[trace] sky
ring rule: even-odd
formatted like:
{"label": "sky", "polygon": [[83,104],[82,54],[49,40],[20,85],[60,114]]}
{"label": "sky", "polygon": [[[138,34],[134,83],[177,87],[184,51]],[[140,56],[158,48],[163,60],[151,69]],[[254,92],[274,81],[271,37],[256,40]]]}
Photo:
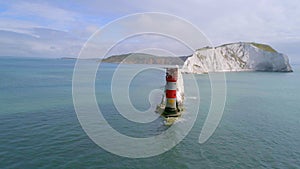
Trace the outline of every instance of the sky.
{"label": "sky", "polygon": [[[269,44],[279,52],[287,54],[291,60],[299,61],[300,31],[300,1],[292,0],[255,0],[251,1],[239,0],[187,0],[183,1],[175,0],[132,0],[128,1],[114,0],[76,1],[62,0],[16,0],[8,1],[0,0],[0,56],[48,57],[56,58],[61,57],[77,57],[81,49],[85,43],[94,32],[103,28],[108,24],[121,17],[135,13],[152,12],[160,12],[177,16],[186,20],[198,27],[215,46],[226,43],[242,41],[264,43]],[[138,38],[127,40],[127,44],[115,50],[116,53],[127,53],[134,49],[129,46],[138,45],[151,46],[151,43],[157,43],[158,39],[150,40],[143,42],[144,38]],[[175,46],[174,55],[184,55],[189,53],[184,50],[180,50]],[[169,41],[163,39],[161,43]],[[124,27],[118,29],[130,29]],[[172,44],[166,47],[172,48]],[[146,24],[151,22],[142,21]],[[132,27],[138,26],[133,23]]]}

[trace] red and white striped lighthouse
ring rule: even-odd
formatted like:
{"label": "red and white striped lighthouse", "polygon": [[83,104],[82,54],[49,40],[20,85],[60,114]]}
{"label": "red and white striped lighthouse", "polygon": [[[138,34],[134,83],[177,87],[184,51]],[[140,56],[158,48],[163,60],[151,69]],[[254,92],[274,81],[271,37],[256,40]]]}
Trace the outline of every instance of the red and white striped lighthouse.
{"label": "red and white striped lighthouse", "polygon": [[166,103],[165,110],[164,114],[168,115],[169,114],[176,114],[177,112],[176,100],[177,96],[176,97],[177,87],[178,69],[179,68],[167,68],[166,73],[166,85],[165,89]]}

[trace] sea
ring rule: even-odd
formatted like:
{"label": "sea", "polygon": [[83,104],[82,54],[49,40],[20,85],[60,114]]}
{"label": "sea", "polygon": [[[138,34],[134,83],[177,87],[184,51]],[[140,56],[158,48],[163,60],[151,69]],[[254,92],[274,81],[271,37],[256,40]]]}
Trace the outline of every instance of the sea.
{"label": "sea", "polygon": [[[73,104],[72,85],[73,73],[76,62],[74,59],[57,59],[14,57],[0,57],[0,169],[7,169],[15,168],[30,169],[37,168],[42,169],[65,168],[144,169],[158,168],[162,169],[237,168],[300,168],[300,65],[292,64],[294,72],[290,73],[268,72],[236,72],[226,73],[226,100],[223,115],[217,128],[210,138],[205,143],[199,144],[199,136],[211,106],[211,82],[208,74],[198,75],[183,74],[183,78],[188,79],[193,75],[198,86],[197,90],[200,94],[200,104],[189,104],[194,98],[188,98],[184,101],[188,109],[192,106],[199,106],[195,122],[182,141],[166,152],[148,157],[137,158],[125,157],[109,151],[95,143],[84,130],[79,121]],[[133,122],[123,117],[116,108],[112,96],[111,81],[114,73],[119,64],[101,63],[95,78],[95,93],[98,105],[104,117],[115,130],[130,137],[145,138],[162,134],[171,126],[165,126],[162,116],[148,124]],[[149,102],[149,93],[155,89],[164,90],[164,72],[157,69],[150,69],[138,74],[132,79],[128,90],[131,103],[137,110],[144,111],[152,106]],[[126,65],[124,69],[129,69],[142,65]],[[95,59],[85,61],[95,63]],[[180,119],[188,123],[190,119]],[[126,73],[123,78],[127,78]]]}

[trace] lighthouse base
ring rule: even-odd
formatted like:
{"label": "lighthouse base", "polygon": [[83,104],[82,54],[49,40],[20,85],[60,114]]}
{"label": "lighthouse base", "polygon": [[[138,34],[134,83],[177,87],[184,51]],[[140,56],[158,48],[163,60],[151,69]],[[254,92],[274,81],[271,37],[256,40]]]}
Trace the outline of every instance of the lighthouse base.
{"label": "lighthouse base", "polygon": [[177,109],[175,108],[166,107],[164,111],[164,114],[168,115],[169,114],[176,114],[177,113]]}
{"label": "lighthouse base", "polygon": [[163,118],[164,116],[164,124],[167,126],[169,126],[173,124],[182,114],[184,110],[183,106],[184,105],[180,104],[176,106],[178,108],[174,109],[166,108],[166,106],[164,102],[160,103],[162,104],[157,105],[156,110],[156,112],[160,114]]}
{"label": "lighthouse base", "polygon": [[156,111],[158,113],[162,116],[167,118],[168,117],[177,117],[181,116],[181,115],[183,111],[183,107],[181,107],[181,106],[176,109],[175,108],[171,109],[173,108],[166,108],[164,104],[161,104],[157,106]]}

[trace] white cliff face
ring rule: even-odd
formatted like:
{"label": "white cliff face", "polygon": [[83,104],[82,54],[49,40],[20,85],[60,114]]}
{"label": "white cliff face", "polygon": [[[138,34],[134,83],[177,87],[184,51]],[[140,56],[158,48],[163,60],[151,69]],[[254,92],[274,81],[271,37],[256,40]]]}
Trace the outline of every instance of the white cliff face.
{"label": "white cliff face", "polygon": [[251,43],[239,42],[241,43],[236,43],[225,45],[220,46],[215,48],[203,48],[198,50],[190,57],[186,60],[183,66],[182,71],[188,73],[202,73],[215,72],[238,71],[268,71],[291,72],[292,70],[288,58],[286,55],[279,53],[265,50],[257,47]]}
{"label": "white cliff face", "polygon": [[182,74],[180,70],[178,72],[177,87],[177,100],[179,104],[183,104],[184,100],[184,86]]}

